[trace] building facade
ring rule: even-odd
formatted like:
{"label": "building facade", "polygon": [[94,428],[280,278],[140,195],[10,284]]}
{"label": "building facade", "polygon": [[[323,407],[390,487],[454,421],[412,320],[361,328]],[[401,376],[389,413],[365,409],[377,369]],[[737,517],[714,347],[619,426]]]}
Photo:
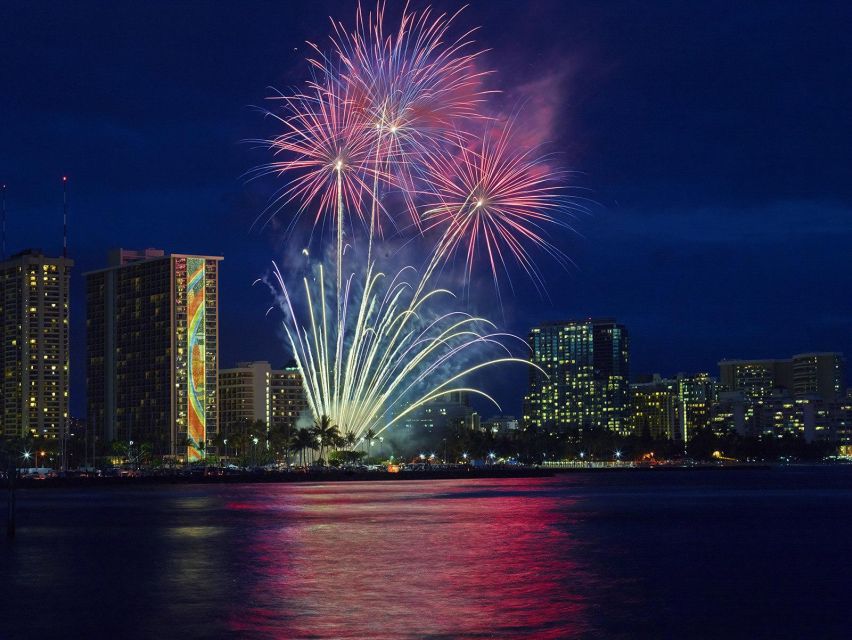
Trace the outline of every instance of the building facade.
{"label": "building facade", "polygon": [[844,360],[841,353],[824,353],[808,353],[794,355],[791,360],[792,378],[792,391],[794,396],[801,397],[816,395],[827,401],[835,401],[841,399],[844,395],[843,381],[844,373]]}
{"label": "building facade", "polygon": [[629,342],[626,328],[612,320],[590,320],[547,324],[532,329],[528,337],[531,354],[531,363],[528,393],[525,399],[524,424],[562,431],[569,429],[604,428],[624,435],[630,431],[629,408]]}
{"label": "building facade", "polygon": [[712,412],[718,397],[718,381],[707,373],[699,373],[691,376],[679,374],[677,378],[679,423],[678,427],[684,440],[688,440],[697,432],[711,426]]}
{"label": "building facade", "polygon": [[787,359],[759,360],[726,360],[719,363],[722,389],[712,419],[714,431],[718,433],[734,432],[746,437],[770,438],[801,437],[807,442],[822,441],[838,442],[842,447],[846,438],[848,418],[843,390],[844,360],[842,354],[833,352],[799,353]]}
{"label": "building facade", "polygon": [[723,390],[729,392],[739,392],[747,399],[755,401],[767,398],[778,390],[788,391],[792,389],[792,362],[788,359],[765,359],[761,360],[724,360],[719,362],[720,374],[719,380]]}
{"label": "building facade", "polygon": [[292,433],[299,425],[300,420],[306,423],[310,420],[308,403],[302,385],[302,378],[297,368],[272,369],[268,361],[238,363],[237,368],[221,370],[219,375],[220,411],[220,423],[226,432],[232,431],[237,424],[247,422],[263,422],[267,429],[281,430]]}
{"label": "building facade", "polygon": [[302,377],[297,367],[285,367],[284,369],[272,371],[270,390],[270,422],[271,428],[287,431],[291,433],[303,423],[311,420],[307,398],[304,391]]}
{"label": "building facade", "polygon": [[227,433],[235,425],[242,422],[263,422],[266,426],[270,425],[271,406],[270,401],[270,390],[272,370],[268,361],[238,363],[236,368],[219,370],[219,415],[221,428]]}
{"label": "building facade", "polygon": [[193,462],[203,458],[218,430],[218,270],[221,257],[172,254],[153,249],[138,252],[119,249],[111,254],[109,267],[86,274],[87,302],[88,421],[104,445],[112,441],[150,443],[155,455],[165,455]]}
{"label": "building facade", "polygon": [[705,372],[690,376],[680,373],[674,378],[662,378],[656,373],[649,382],[631,384],[631,412],[633,433],[642,437],[663,438],[681,442],[687,441],[699,430],[710,426],[713,408],[717,397],[717,382]]}
{"label": "building facade", "polygon": [[679,415],[678,388],[677,381],[665,380],[656,375],[653,381],[645,383],[635,383],[630,385],[630,401],[633,433],[643,438],[682,440],[679,425]]}
{"label": "building facade", "polygon": [[828,401],[838,400],[843,396],[844,360],[842,354],[831,352],[819,352],[798,354],[786,359],[742,360],[724,360],[719,363],[721,384],[726,391],[740,392],[747,398],[755,401],[765,399],[780,392],[789,394],[795,397],[804,397],[816,395]]}
{"label": "building facade", "polygon": [[429,433],[434,432],[447,432],[459,429],[466,430],[479,430],[481,426],[481,417],[471,406],[469,393],[465,391],[455,391],[425,403],[413,411],[401,421],[403,428]]}
{"label": "building facade", "polygon": [[0,434],[7,436],[61,438],[67,431],[69,404],[69,289],[72,260],[45,256],[41,251],[31,249],[19,253],[0,263],[0,393]]}
{"label": "building facade", "polygon": [[520,430],[520,422],[515,416],[509,415],[496,415],[482,422],[481,427],[482,431],[491,433],[496,435],[500,434],[504,435],[516,433]]}

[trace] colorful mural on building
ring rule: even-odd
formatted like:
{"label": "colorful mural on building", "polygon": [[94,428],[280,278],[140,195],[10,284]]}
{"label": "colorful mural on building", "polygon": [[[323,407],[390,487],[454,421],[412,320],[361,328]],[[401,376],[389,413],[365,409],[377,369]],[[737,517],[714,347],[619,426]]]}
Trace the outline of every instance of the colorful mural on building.
{"label": "colorful mural on building", "polygon": [[188,355],[188,429],[187,458],[190,462],[202,460],[204,456],[204,444],[206,439],[205,390],[206,365],[205,352],[205,260],[198,258],[187,258],[187,314],[189,327],[187,351]]}

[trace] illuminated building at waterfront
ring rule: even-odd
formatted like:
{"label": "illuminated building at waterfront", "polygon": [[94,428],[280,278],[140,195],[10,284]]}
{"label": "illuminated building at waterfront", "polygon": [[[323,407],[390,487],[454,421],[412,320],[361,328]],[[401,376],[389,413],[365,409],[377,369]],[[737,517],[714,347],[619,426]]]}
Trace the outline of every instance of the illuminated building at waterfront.
{"label": "illuminated building at waterfront", "polygon": [[220,423],[226,431],[230,431],[236,425],[242,422],[262,422],[270,429],[295,430],[300,419],[309,420],[307,402],[302,385],[302,378],[296,368],[286,368],[274,371],[268,361],[238,363],[236,368],[220,370],[219,377],[220,411]]}
{"label": "illuminated building at waterfront", "polygon": [[0,390],[0,434],[7,436],[27,436],[60,438],[67,429],[69,405],[69,284],[72,261],[66,258],[45,256],[41,251],[31,249],[19,253],[0,263]]}
{"label": "illuminated building at waterfront", "polygon": [[801,437],[808,442],[823,440],[844,442],[848,431],[843,390],[844,360],[842,354],[830,351],[798,354],[786,359],[752,360],[724,360],[719,363],[722,389],[718,404],[714,407],[713,428],[718,432],[733,431],[743,436],[756,437]]}
{"label": "illuminated building at waterfront", "polygon": [[633,433],[644,438],[681,440],[681,434],[678,428],[678,398],[676,381],[667,380],[655,375],[651,382],[635,383],[630,385],[630,402]]}
{"label": "illuminated building at waterfront", "polygon": [[574,428],[604,428],[624,435],[630,432],[629,407],[629,342],[626,327],[610,319],[590,320],[546,324],[531,329],[528,340],[531,352],[531,361],[541,369],[530,367],[529,390],[525,399],[524,424],[562,431]]}
{"label": "illuminated building at waterfront", "polygon": [[300,425],[300,420],[312,423],[307,400],[302,383],[302,377],[296,367],[286,367],[282,370],[272,370],[270,390],[270,428],[281,429],[291,432]]}
{"label": "illuminated building at waterfront", "polygon": [[767,398],[780,389],[798,398],[816,394],[825,400],[837,400],[843,396],[844,359],[841,354],[832,352],[801,353],[785,359],[739,360],[723,360],[719,362],[720,372],[720,382],[724,390],[742,393],[748,400],[759,400]]}
{"label": "illuminated building at waterfront", "polygon": [[681,442],[689,439],[694,434],[710,424],[711,412],[717,396],[717,381],[705,372],[690,376],[680,373],[674,378],[663,379],[655,373],[651,381],[630,384],[631,412],[633,433],[644,437],[665,438]]}
{"label": "illuminated building at waterfront", "polygon": [[479,430],[481,426],[481,417],[470,405],[470,396],[467,392],[457,391],[426,403],[410,414],[402,422],[403,426],[408,429],[423,430],[427,432],[460,429]]}
{"label": "illuminated building at waterfront", "polygon": [[88,422],[104,444],[112,441],[150,443],[155,454],[196,461],[203,458],[218,430],[218,270],[221,257],[174,254],[152,249],[139,252],[120,249],[111,253],[109,267],[86,274],[87,308],[87,356]]}

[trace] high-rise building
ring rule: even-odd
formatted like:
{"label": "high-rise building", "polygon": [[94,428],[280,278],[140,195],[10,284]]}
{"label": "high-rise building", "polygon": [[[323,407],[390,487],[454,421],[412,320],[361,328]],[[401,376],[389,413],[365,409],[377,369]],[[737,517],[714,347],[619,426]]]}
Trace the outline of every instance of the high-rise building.
{"label": "high-rise building", "polygon": [[635,383],[630,385],[630,401],[632,421],[632,430],[637,436],[658,439],[680,440],[679,417],[678,386],[677,381],[667,380],[655,375],[653,381],[645,383]]}
{"label": "high-rise building", "polygon": [[230,431],[241,422],[263,422],[268,429],[295,430],[300,419],[308,416],[308,403],[303,389],[301,375],[296,367],[273,370],[268,361],[238,363],[236,368],[219,370],[220,423],[223,429]]}
{"label": "high-rise building", "polygon": [[87,351],[88,423],[101,440],[102,446],[111,441],[146,443],[151,445],[155,454],[196,461],[202,459],[218,429],[218,264],[222,257],[175,254],[166,255],[162,250],[128,251],[119,249],[111,254],[108,268],[87,273]]}
{"label": "high-rise building", "polygon": [[707,373],[699,373],[692,376],[678,374],[677,378],[678,398],[678,428],[682,439],[688,440],[698,431],[710,426],[712,409],[717,400],[718,394],[718,385],[716,380]]}
{"label": "high-rise building", "polygon": [[798,354],[786,359],[746,360],[724,360],[719,363],[720,371],[720,381],[725,391],[739,391],[750,400],[760,400],[780,391],[785,391],[796,397],[817,395],[826,400],[835,400],[843,397],[844,360],[842,354],[831,352]]}
{"label": "high-rise building", "polygon": [[525,399],[524,424],[560,430],[575,428],[603,428],[625,434],[629,432],[629,386],[628,382],[629,342],[626,328],[612,320],[590,320],[547,324],[532,329],[529,335],[531,362],[540,368],[530,367],[529,391]]}
{"label": "high-rise building", "polygon": [[837,430],[840,454],[848,457],[852,457],[852,388],[848,388],[846,394],[838,400],[836,416],[837,422]]}
{"label": "high-rise building", "polygon": [[223,430],[229,431],[233,425],[243,422],[262,422],[269,428],[271,414],[270,391],[272,370],[268,361],[238,363],[236,368],[219,370],[219,417],[220,425]]}
{"label": "high-rise building", "polygon": [[47,257],[41,251],[30,249],[17,254],[0,263],[0,393],[0,435],[61,438],[67,429],[69,398],[69,292],[70,270],[74,263],[70,259]]}
{"label": "high-rise building", "polygon": [[655,373],[651,381],[631,384],[631,411],[633,431],[636,435],[657,438],[665,438],[680,442],[686,441],[694,435],[697,431],[710,426],[712,409],[716,400],[716,380],[704,372],[691,376],[680,373],[674,378],[662,378]]}
{"label": "high-rise building", "polygon": [[291,432],[299,426],[299,421],[308,418],[310,414],[307,398],[304,391],[301,374],[296,367],[285,367],[285,369],[272,371],[270,391],[270,421],[271,428],[280,429]]}
{"label": "high-rise building", "polygon": [[790,359],[766,359],[762,360],[724,360],[719,362],[720,372],[720,382],[724,391],[742,393],[745,398],[751,400],[760,400],[768,397],[778,390],[792,390],[793,380],[792,363]]}
{"label": "high-rise building", "polygon": [[844,394],[843,383],[844,363],[842,353],[807,353],[794,355],[792,359],[792,392],[797,397],[802,397],[810,395],[816,395],[827,401],[839,400]]}

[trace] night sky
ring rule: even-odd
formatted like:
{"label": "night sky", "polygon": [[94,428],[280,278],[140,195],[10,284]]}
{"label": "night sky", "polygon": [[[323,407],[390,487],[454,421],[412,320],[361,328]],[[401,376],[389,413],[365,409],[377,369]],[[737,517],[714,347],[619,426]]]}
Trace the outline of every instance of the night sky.
{"label": "night sky", "polygon": [[[476,39],[489,51],[484,58],[507,109],[523,105],[525,124],[572,174],[571,182],[594,201],[590,213],[573,221],[576,232],[557,239],[576,265],[565,272],[542,256],[552,299],[542,298],[518,275],[516,298],[506,301],[503,326],[522,335],[537,321],[611,315],[628,325],[632,340],[632,373],[714,371],[719,358],[786,356],[808,350],[840,350],[852,355],[852,167],[850,2],[534,2],[471,0],[457,27],[483,26]],[[118,246],[221,255],[221,365],[229,366],[240,360],[267,359],[280,366],[288,357],[279,332],[280,316],[264,317],[271,300],[268,290],[250,284],[286,252],[302,248],[274,228],[250,229],[277,185],[273,178],[247,184],[243,174],[269,157],[242,141],[275,133],[252,105],[263,105],[271,87],[285,90],[307,77],[305,40],[324,41],[330,14],[351,23],[355,2],[6,2],[0,4],[0,177],[8,186],[8,247],[11,253],[32,245],[57,254],[61,249],[61,175],[70,176],[70,252],[76,263],[72,296],[72,414],[85,414],[85,308],[82,272],[105,266],[107,250]],[[511,413],[519,411],[524,372],[508,371],[490,386]]]}

